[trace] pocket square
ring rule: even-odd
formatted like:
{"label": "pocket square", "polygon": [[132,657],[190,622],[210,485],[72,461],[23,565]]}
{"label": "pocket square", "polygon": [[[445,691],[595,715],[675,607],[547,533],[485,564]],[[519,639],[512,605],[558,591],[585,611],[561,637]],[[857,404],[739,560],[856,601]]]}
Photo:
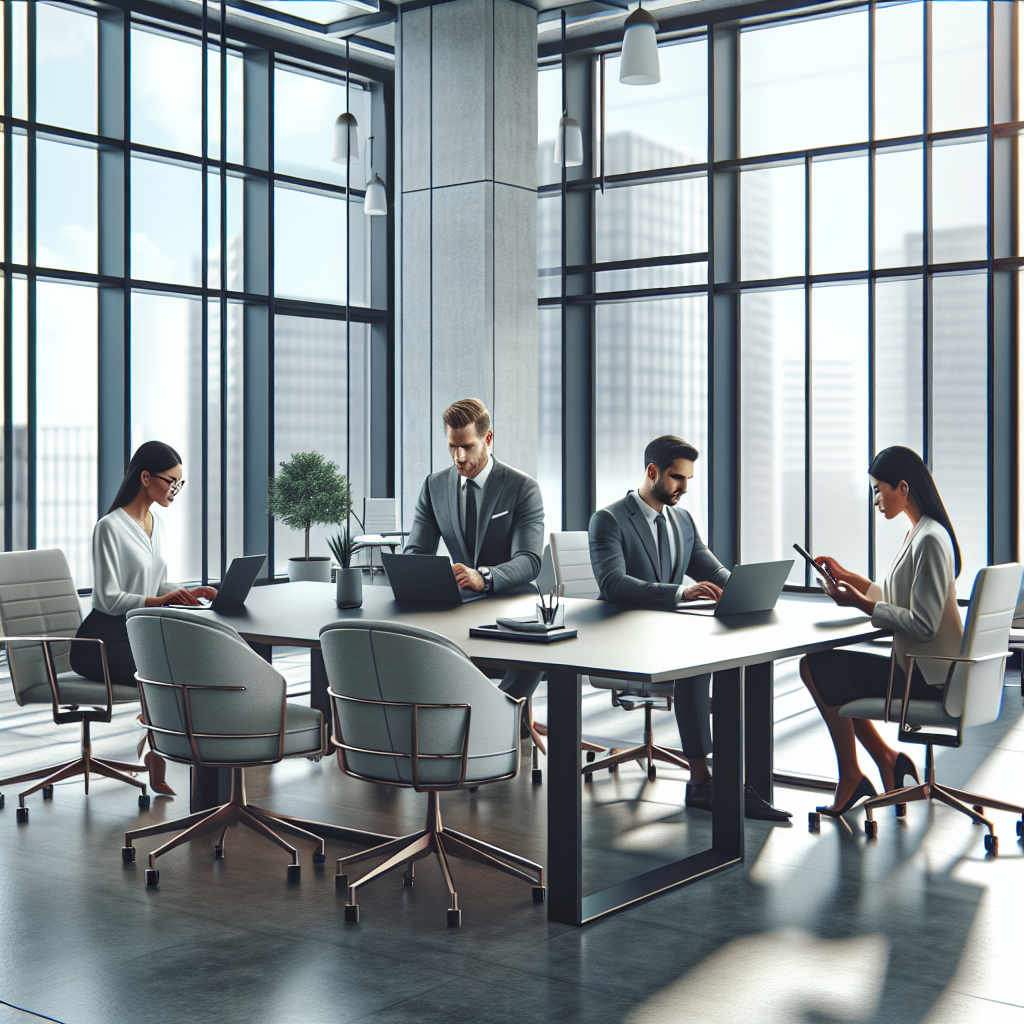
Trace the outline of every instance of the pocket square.
{"label": "pocket square", "polygon": [[491,519],[493,520],[499,518],[508,514],[508,510],[492,515]]}

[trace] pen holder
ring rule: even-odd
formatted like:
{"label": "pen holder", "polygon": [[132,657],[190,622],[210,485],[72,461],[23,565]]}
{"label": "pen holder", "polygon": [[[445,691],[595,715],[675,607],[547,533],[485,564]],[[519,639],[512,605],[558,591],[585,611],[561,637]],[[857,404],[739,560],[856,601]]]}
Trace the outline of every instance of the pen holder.
{"label": "pen holder", "polygon": [[539,604],[536,607],[536,617],[537,621],[553,628],[564,628],[564,621],[565,607],[560,603],[552,609]]}

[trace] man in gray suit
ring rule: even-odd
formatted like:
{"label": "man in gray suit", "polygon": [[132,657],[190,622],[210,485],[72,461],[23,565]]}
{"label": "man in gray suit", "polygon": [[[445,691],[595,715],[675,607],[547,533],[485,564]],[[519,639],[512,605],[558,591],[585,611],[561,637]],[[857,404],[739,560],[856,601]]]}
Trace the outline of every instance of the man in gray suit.
{"label": "man in gray suit", "polygon": [[[676,507],[693,473],[698,451],[679,437],[661,436],[650,443],[645,451],[645,476],[639,489],[594,514],[589,525],[589,543],[592,565],[603,599],[617,603],[641,605],[673,611],[683,602],[704,598],[719,599],[730,574],[702,541],[688,512]],[[674,692],[675,712],[683,750],[690,766],[691,779],[686,788],[686,806],[711,810],[714,786],[706,760],[711,751],[709,673],[688,678],[676,680]],[[745,816],[769,820],[787,820],[791,813],[775,808],[745,784]],[[683,586],[684,574],[697,582],[694,586]]]}
{"label": "man in gray suit", "polygon": [[[464,399],[451,404],[443,413],[446,437],[453,465],[427,477],[418,498],[413,525],[404,552],[411,554],[435,554],[441,537],[453,561],[453,571],[460,588],[491,594],[504,592],[533,582],[540,572],[543,546],[544,510],[539,486],[533,478],[495,459],[491,453],[493,434],[488,409],[477,399]],[[531,696],[541,679],[537,671],[509,670],[499,686],[515,698]]]}

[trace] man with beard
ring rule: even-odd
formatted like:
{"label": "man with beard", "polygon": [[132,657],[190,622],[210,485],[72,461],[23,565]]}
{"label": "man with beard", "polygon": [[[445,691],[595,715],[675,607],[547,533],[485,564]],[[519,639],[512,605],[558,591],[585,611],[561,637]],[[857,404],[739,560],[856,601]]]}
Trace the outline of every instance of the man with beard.
{"label": "man with beard", "polygon": [[[672,611],[683,602],[709,598],[717,602],[730,574],[701,540],[689,512],[676,507],[693,475],[697,449],[679,437],[667,435],[654,439],[644,451],[645,475],[640,488],[592,515],[589,526],[589,545],[592,565],[603,599],[616,603],[640,605]],[[674,704],[682,748],[691,770],[685,800],[687,807],[711,810],[713,801],[713,782],[706,760],[712,749],[710,725],[710,673],[675,680]],[[783,821],[792,815],[771,805],[748,785],[744,785],[745,813],[748,818]],[[683,575],[697,581],[694,586],[684,587]]]}

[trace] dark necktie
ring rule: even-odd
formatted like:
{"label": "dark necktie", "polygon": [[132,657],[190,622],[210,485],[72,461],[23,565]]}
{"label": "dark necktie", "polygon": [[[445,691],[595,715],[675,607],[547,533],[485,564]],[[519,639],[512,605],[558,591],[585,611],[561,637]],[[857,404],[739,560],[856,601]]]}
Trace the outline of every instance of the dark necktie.
{"label": "dark necktie", "polygon": [[477,523],[477,506],[476,493],[478,486],[473,480],[468,480],[466,484],[466,490],[464,532],[470,563],[472,564],[475,558]]}
{"label": "dark necktie", "polygon": [[659,549],[661,582],[667,583],[672,581],[672,560],[665,518],[664,514],[658,514],[655,518],[658,548]]}

